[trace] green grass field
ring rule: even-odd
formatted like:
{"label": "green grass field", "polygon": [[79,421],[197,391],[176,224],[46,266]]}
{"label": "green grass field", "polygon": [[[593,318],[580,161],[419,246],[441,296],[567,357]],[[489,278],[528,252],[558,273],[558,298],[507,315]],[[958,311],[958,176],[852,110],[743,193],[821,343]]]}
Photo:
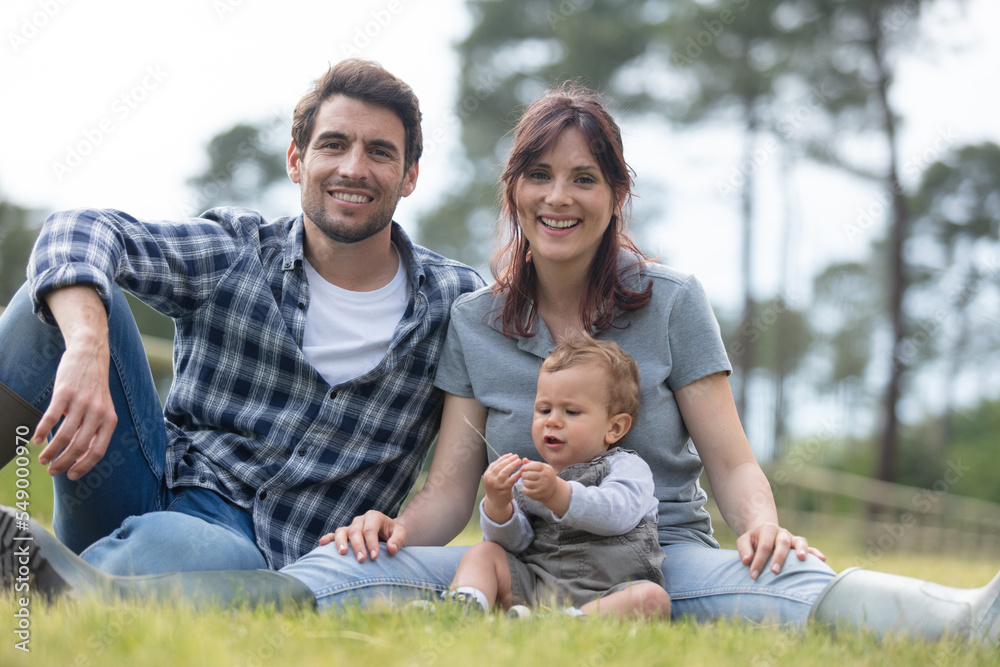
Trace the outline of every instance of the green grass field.
{"label": "green grass field", "polygon": [[[494,664],[543,665],[754,665],[998,665],[997,649],[988,650],[959,643],[925,644],[904,639],[879,643],[869,637],[840,634],[835,638],[819,627],[800,632],[743,623],[626,622],[597,618],[574,619],[555,614],[521,622],[495,616],[469,616],[444,606],[434,614],[418,611],[362,611],[355,609],[337,613],[279,613],[272,610],[197,610],[184,605],[63,601],[50,605],[34,602],[30,605],[30,654],[16,649],[14,602],[10,595],[0,600],[0,665],[147,665],[151,666],[200,665],[393,665],[416,666]],[[960,586],[979,586],[991,579],[996,563],[887,553],[879,569]],[[825,545],[835,568],[857,556],[849,547]],[[463,539],[476,539],[470,532]]]}
{"label": "green grass field", "polygon": [[[501,615],[473,617],[443,606],[434,614],[418,611],[361,611],[356,609],[335,613],[281,613],[270,610],[198,610],[184,605],[61,601],[51,605],[32,600],[30,611],[30,654],[16,649],[17,607],[12,595],[0,596],[0,665],[50,665],[67,666],[116,665],[168,666],[185,665],[381,665],[428,666],[441,665],[516,664],[520,666],[589,665],[797,665],[998,665],[998,651],[959,643],[926,644],[903,639],[877,643],[874,638],[810,628],[803,632],[729,622],[701,625],[690,622],[625,622],[594,617],[581,619],[550,615],[528,620],[510,620]],[[985,585],[999,567],[997,562],[888,552],[879,559],[876,569],[966,587]],[[862,556],[861,546],[825,538],[818,540],[835,570],[846,568]],[[47,524],[44,471],[31,474],[39,510],[32,515]],[[0,473],[0,489],[9,489],[9,468]],[[470,529],[458,541],[475,541],[479,536]],[[0,503],[10,504],[9,494],[0,493]],[[719,537],[733,543],[723,527]]]}

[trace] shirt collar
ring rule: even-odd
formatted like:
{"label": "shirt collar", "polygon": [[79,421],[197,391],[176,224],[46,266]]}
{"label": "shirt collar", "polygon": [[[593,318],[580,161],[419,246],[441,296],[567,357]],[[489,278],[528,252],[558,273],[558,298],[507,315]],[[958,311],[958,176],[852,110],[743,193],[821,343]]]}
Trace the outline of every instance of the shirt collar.
{"label": "shirt collar", "polygon": [[[410,284],[413,290],[418,290],[424,285],[426,278],[425,271],[416,254],[414,245],[400,225],[394,221],[391,224],[391,239],[400,254],[400,258],[405,264]],[[302,266],[304,261],[304,218],[302,213],[291,221],[284,252],[283,270],[291,270]]]}
{"label": "shirt collar", "polygon": [[303,213],[291,220],[291,224],[287,235],[284,252],[283,270],[288,271],[302,266],[304,259],[304,250],[303,246],[304,234],[304,222]]}

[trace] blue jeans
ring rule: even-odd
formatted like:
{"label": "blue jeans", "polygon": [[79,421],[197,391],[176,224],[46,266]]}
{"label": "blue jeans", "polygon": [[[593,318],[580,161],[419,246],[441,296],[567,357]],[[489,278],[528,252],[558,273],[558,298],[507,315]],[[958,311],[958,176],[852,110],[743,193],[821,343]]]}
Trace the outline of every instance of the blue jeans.
{"label": "blue jeans", "polygon": [[[672,617],[690,616],[700,621],[741,618],[756,622],[766,622],[804,626],[814,600],[835,575],[831,569],[811,554],[802,562],[793,554],[787,558],[781,574],[775,575],[766,568],[756,581],[750,579],[748,568],[741,563],[736,551],[717,549],[693,543],[666,546],[663,567],[665,587],[672,599]],[[383,545],[379,559],[358,564],[352,553],[341,556],[331,544],[316,549],[280,571],[302,580],[313,590],[322,609],[358,602],[364,604],[379,599],[391,598],[396,603],[433,596],[447,589],[466,547],[408,547],[391,557]]]}
{"label": "blue jeans", "polygon": [[[53,527],[60,540],[96,567],[112,574],[142,574],[184,570],[253,569],[267,566],[255,543],[252,516],[209,490],[197,488],[167,489],[164,475],[167,441],[163,415],[140,336],[124,294],[115,287],[109,316],[110,366],[109,386],[119,420],[106,453],[90,472],[73,482],[64,474],[54,477]],[[55,374],[65,346],[60,330],[41,321],[32,311],[28,289],[23,285],[0,317],[0,380],[41,411],[45,411],[51,398]]]}

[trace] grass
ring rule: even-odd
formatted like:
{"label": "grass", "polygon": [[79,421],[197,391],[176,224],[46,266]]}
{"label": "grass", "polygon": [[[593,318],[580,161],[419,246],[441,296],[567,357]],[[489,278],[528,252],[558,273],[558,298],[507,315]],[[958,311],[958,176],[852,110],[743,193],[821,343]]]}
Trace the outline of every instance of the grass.
{"label": "grass", "polygon": [[[421,666],[491,664],[543,665],[739,665],[768,666],[793,662],[797,665],[996,665],[996,651],[954,642],[931,644],[900,639],[877,643],[874,638],[850,634],[833,635],[813,626],[802,632],[738,622],[697,623],[627,622],[596,618],[580,619],[551,615],[525,621],[510,620],[500,615],[471,617],[456,609],[441,606],[435,614],[417,610],[349,610],[333,613],[280,613],[271,609],[197,610],[183,604],[103,603],[92,600],[31,604],[31,654],[14,649],[14,600],[9,596],[0,598],[0,638],[0,665],[150,665],[320,665],[355,664]],[[996,565],[984,560],[959,560],[938,556],[889,553],[880,561],[878,569],[964,587],[981,586],[993,576]],[[835,544],[827,553],[835,569],[843,567],[858,555],[846,544]],[[462,537],[466,541],[477,537],[471,530]]]}
{"label": "grass", "polygon": [[[354,609],[333,613],[280,613],[270,609],[197,610],[183,604],[120,602],[111,605],[93,600],[47,604],[37,599],[30,603],[30,654],[16,649],[16,602],[10,594],[0,597],[0,666],[47,665],[88,667],[92,665],[140,665],[152,667],[182,665],[362,665],[431,667],[441,665],[516,664],[520,667],[564,665],[780,665],[997,665],[996,651],[954,642],[930,644],[897,638],[880,643],[872,637],[842,633],[835,637],[824,629],[812,627],[800,632],[739,622],[721,622],[704,625],[689,622],[627,622],[597,618],[576,619],[555,615],[519,621],[500,616],[469,616],[445,606],[433,614],[423,611],[364,611]],[[896,550],[882,554],[872,568],[961,587],[985,585],[997,570],[996,561],[900,553]],[[816,536],[835,570],[845,569],[865,557],[863,546],[829,536]],[[32,469],[32,515],[44,523],[51,522],[51,491],[44,471]],[[0,474],[0,503],[11,504],[5,492],[9,488],[10,466]],[[479,539],[475,529],[470,529],[456,541],[467,543]],[[734,540],[722,529],[719,537],[731,548]]]}

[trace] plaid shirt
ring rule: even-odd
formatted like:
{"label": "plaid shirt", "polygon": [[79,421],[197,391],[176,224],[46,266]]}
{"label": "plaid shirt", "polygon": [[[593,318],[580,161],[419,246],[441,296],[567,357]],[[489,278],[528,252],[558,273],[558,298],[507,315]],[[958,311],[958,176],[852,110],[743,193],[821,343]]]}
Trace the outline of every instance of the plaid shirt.
{"label": "plaid shirt", "polygon": [[388,353],[377,367],[359,378],[331,388],[304,356],[301,348],[309,298],[308,283],[303,268],[303,216],[266,221],[253,210],[217,207],[197,219],[176,222],[139,220],[116,210],[81,210],[55,214],[48,220],[38,240],[29,271],[36,311],[51,324],[55,322],[41,297],[53,289],[74,284],[93,284],[108,306],[113,282],[175,321],[174,379],[164,410],[167,433],[166,482],[169,487],[204,487],[253,513],[257,545],[272,568],[281,568],[317,546],[319,536],[371,508],[394,515],[412,486],[438,427],[444,393],[432,385],[454,298],[484,285],[474,270],[412,244],[401,228],[393,222],[392,239],[406,264],[410,296],[406,312],[395,330]]}

